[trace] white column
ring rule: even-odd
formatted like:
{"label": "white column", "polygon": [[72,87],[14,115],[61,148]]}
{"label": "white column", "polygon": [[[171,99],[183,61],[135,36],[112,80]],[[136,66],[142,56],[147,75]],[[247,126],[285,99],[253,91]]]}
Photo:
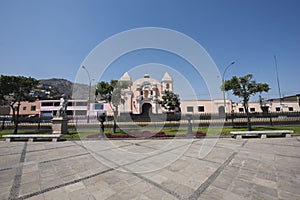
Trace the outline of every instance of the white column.
{"label": "white column", "polygon": [[140,114],[140,101],[137,101],[137,114]]}

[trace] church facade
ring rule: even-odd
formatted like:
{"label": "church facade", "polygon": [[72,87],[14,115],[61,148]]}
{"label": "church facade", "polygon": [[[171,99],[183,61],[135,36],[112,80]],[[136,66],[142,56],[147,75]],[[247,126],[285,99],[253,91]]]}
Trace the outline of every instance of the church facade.
{"label": "church facade", "polygon": [[171,76],[166,72],[163,77],[161,81],[151,78],[149,74],[145,74],[142,78],[138,79],[133,82],[127,71],[120,80],[128,82],[131,86],[127,89],[123,90],[123,94],[126,103],[119,105],[119,112],[120,114],[124,113],[141,114],[145,113],[160,114],[166,110],[163,110],[158,102],[161,100],[163,95],[166,90],[173,91],[173,80]]}

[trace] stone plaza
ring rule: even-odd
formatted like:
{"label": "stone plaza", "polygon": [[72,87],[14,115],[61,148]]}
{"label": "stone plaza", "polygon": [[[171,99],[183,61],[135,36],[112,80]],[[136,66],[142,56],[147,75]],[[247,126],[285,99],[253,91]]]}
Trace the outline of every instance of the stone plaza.
{"label": "stone plaza", "polygon": [[[55,142],[0,142],[0,199],[34,199],[38,200],[59,199],[95,199],[99,200],[148,199],[210,199],[260,199],[300,199],[300,136],[290,138],[269,138],[265,139],[251,138],[236,140],[231,138],[185,139],[152,139],[104,140],[106,139],[65,141]],[[201,156],[201,150],[208,150],[207,155]]]}

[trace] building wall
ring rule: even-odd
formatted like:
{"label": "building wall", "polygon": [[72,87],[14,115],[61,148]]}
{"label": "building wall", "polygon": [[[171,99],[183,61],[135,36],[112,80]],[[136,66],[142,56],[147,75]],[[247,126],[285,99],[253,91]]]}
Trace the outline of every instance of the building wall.
{"label": "building wall", "polygon": [[[90,103],[89,105],[87,100],[68,100],[68,103],[67,112],[71,115],[87,116],[88,113],[91,116],[96,116],[98,111],[101,110],[105,109],[105,106],[101,103]],[[59,107],[60,100],[41,100],[40,103],[40,109],[41,115],[54,116],[56,113]]]}
{"label": "building wall", "polygon": [[[40,102],[38,101],[34,101],[36,102],[20,102],[20,107],[19,114],[22,115],[39,115],[40,113]],[[10,115],[14,114],[13,113],[13,112],[10,108]],[[17,103],[14,105],[17,106]]]}
{"label": "building wall", "polygon": [[0,115],[9,115],[10,113],[10,107],[9,106],[1,105],[0,108]]}
{"label": "building wall", "polygon": [[[289,101],[285,102],[281,102],[283,103],[281,105],[280,102],[275,102],[264,104],[264,106],[268,106],[268,111],[271,112],[291,112],[295,111],[296,112],[300,112],[300,108],[298,102],[296,101]],[[249,105],[249,111],[252,112],[262,112],[260,103],[258,102],[250,102]],[[239,113],[241,113],[245,112],[242,103],[233,103],[233,108],[234,112]]]}
{"label": "building wall", "polygon": [[[224,106],[224,100],[181,100],[181,114],[197,114],[220,113],[220,108]],[[58,109],[59,104],[59,100],[40,100],[42,101],[30,102],[21,102],[20,111],[20,115],[41,115],[45,114],[49,116],[53,116]],[[283,102],[282,105],[278,102],[270,104],[265,104],[265,106],[269,106],[268,111],[271,112],[300,112],[300,107],[298,101],[290,101],[288,102]],[[67,110],[77,115],[86,116],[88,108],[87,105],[87,100],[82,100],[78,101],[69,100],[69,102],[73,106],[68,106]],[[90,106],[89,116],[96,116],[99,110],[106,110],[108,115],[112,116],[113,112],[108,103],[91,103]],[[242,103],[235,103],[230,100],[226,100],[226,114],[235,113],[245,113]],[[249,111],[253,113],[258,113],[262,112],[259,102],[249,102]],[[122,104],[119,109],[122,111]],[[12,111],[10,111],[10,115],[12,115]]]}
{"label": "building wall", "polygon": [[[224,100],[182,100],[181,103],[181,113],[184,114],[195,114],[214,113],[220,113],[220,112],[224,113]],[[226,112],[231,112],[231,100],[226,100]]]}

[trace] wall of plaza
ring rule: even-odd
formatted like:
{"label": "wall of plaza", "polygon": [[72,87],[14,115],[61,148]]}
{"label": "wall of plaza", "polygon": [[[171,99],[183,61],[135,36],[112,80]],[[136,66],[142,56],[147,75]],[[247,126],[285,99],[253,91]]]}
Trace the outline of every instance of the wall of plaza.
{"label": "wall of plaza", "polygon": [[[181,115],[192,114],[210,114],[212,113],[217,114],[223,112],[224,104],[224,100],[221,99],[217,100],[181,100]],[[33,115],[38,115],[42,117],[51,117],[55,116],[57,111],[59,107],[59,100],[42,100],[34,102],[21,102],[20,109],[20,115],[24,115],[28,116]],[[84,117],[88,115],[93,117],[97,116],[97,112],[100,110],[106,110],[108,115],[110,116],[114,115],[108,103],[92,103],[88,106],[88,100],[69,100],[67,109],[68,111],[68,115],[74,115]],[[268,109],[269,112],[300,112],[299,102],[294,101],[290,101],[282,102],[274,102],[271,104],[264,104],[269,107]],[[245,113],[242,102],[233,102],[226,98],[226,114],[237,113]],[[249,102],[249,111],[252,113],[261,113],[262,111],[261,106],[259,102]],[[122,113],[122,109],[120,109],[118,114]],[[10,113],[6,113],[12,115],[12,111],[10,109]]]}

